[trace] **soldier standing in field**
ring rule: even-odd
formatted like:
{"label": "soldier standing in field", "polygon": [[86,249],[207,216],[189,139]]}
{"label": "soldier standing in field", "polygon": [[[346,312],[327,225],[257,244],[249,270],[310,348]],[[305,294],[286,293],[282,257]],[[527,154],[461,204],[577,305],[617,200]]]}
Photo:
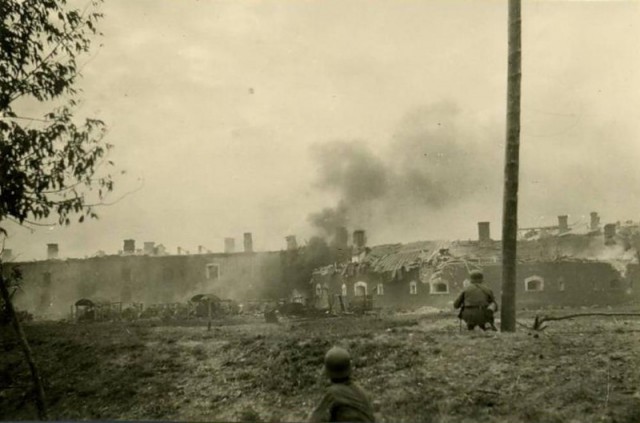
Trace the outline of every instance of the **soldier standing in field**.
{"label": "soldier standing in field", "polygon": [[375,422],[373,407],[368,397],[361,388],[351,380],[351,356],[344,348],[334,347],[325,354],[325,371],[331,382],[321,402],[311,415],[309,423],[330,422]]}
{"label": "soldier standing in field", "polygon": [[463,290],[454,302],[454,309],[460,309],[459,318],[465,321],[469,330],[474,330],[477,325],[483,330],[486,330],[487,323],[493,331],[497,331],[494,322],[494,312],[499,309],[492,290],[483,284],[483,273],[477,270],[473,270],[470,275],[471,284]]}

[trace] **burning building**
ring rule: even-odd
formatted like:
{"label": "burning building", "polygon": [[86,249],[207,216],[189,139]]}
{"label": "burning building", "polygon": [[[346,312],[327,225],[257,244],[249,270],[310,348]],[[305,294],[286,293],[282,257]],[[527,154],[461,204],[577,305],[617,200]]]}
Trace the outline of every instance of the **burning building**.
{"label": "burning building", "polygon": [[[499,294],[501,290],[501,241],[490,240],[489,223],[481,222],[478,226],[478,240],[446,242],[427,241],[404,244],[379,245],[367,248],[361,245],[350,261],[321,267],[315,270],[311,282],[311,289],[315,294],[329,292],[332,298],[340,297],[341,302],[359,301],[371,297],[377,307],[413,308],[425,305],[449,309],[455,297],[465,286],[470,271],[476,269],[484,271],[486,284]],[[520,307],[606,305],[626,303],[640,299],[637,288],[640,275],[638,260],[640,229],[631,223],[606,225],[604,234],[594,228],[594,218],[589,225],[569,225],[567,216],[559,216],[559,225],[540,228],[523,228],[521,238],[518,243],[517,298]],[[336,299],[321,303],[337,304]]]}
{"label": "burning building", "polygon": [[[425,305],[449,308],[455,296],[463,287],[472,268],[483,270],[487,284],[499,295],[501,287],[501,241],[492,239],[489,222],[479,222],[476,240],[446,242],[434,241],[368,246],[366,231],[354,230],[350,246],[346,228],[341,229],[339,239],[329,244],[318,237],[300,247],[293,235],[285,237],[286,247],[282,251],[254,252],[251,232],[243,235],[244,252],[235,252],[234,238],[225,238],[224,253],[209,253],[168,255],[162,246],[147,241],[140,253],[136,253],[134,240],[126,240],[123,254],[98,256],[86,259],[60,259],[48,246],[48,260],[8,264],[21,267],[24,289],[16,293],[16,306],[39,315],[59,316],[67,313],[71,304],[82,298],[100,298],[111,303],[174,303],[184,301],[199,293],[208,293],[239,301],[275,299],[304,296],[318,308],[346,308],[354,304],[373,304],[377,307],[413,308]],[[599,216],[592,214],[590,223],[570,223],[568,216],[559,216],[557,225],[521,229],[518,244],[517,299],[519,307],[599,305],[613,305],[640,299],[637,287],[640,276],[638,253],[640,249],[640,226],[630,222],[605,224],[601,230]]]}

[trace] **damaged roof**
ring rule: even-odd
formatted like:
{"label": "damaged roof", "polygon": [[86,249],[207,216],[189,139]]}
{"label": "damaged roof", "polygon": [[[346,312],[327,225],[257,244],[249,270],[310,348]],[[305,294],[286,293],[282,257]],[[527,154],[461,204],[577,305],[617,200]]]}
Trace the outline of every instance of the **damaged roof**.
{"label": "damaged roof", "polygon": [[[362,261],[373,271],[377,273],[389,272],[394,276],[400,270],[406,271],[417,267],[426,266],[437,268],[445,261],[449,264],[463,263],[470,268],[476,265],[492,263],[500,263],[502,258],[502,241],[481,242],[475,241],[455,241],[453,242],[423,242],[404,245],[385,246],[381,248],[373,247],[370,252]],[[526,241],[519,241],[517,247],[517,258],[520,263],[560,261],[604,261],[609,262],[622,260],[626,262],[637,261],[637,256],[635,250],[625,250],[624,246],[619,244],[612,246],[605,245],[601,237],[579,236],[575,235]]]}
{"label": "damaged roof", "polygon": [[395,244],[378,246],[371,248],[371,250],[361,262],[364,263],[375,272],[380,273],[390,272],[394,273],[403,268],[406,270],[420,266],[429,258],[431,254],[439,248],[440,243],[435,241],[426,241],[424,242],[416,242],[408,244]]}
{"label": "damaged roof", "polygon": [[[463,264],[470,270],[484,264],[500,263],[502,259],[502,241],[423,241],[404,244],[386,244],[367,248],[357,259],[350,263],[334,264],[316,269],[313,274],[321,275],[367,271],[386,275],[394,279],[402,272],[417,268],[430,269],[435,275],[449,265]],[[517,259],[519,263],[563,261],[595,261],[611,263],[613,265],[626,267],[626,263],[637,262],[640,243],[640,226],[628,223],[619,225],[615,244],[606,245],[602,232],[588,231],[583,228],[571,232],[527,239],[520,239],[517,244]]]}

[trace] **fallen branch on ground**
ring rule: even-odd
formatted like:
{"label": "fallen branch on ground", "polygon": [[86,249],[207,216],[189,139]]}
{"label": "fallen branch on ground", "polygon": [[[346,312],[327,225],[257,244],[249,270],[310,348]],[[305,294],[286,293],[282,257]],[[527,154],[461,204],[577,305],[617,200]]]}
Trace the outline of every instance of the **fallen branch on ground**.
{"label": "fallen branch on ground", "polygon": [[538,331],[544,330],[547,326],[542,325],[546,322],[565,320],[579,317],[592,316],[622,317],[627,316],[633,316],[640,317],[640,312],[618,313],[593,312],[595,313],[581,313],[573,314],[562,316],[553,316],[541,315],[543,316],[536,315],[533,325],[532,329]]}

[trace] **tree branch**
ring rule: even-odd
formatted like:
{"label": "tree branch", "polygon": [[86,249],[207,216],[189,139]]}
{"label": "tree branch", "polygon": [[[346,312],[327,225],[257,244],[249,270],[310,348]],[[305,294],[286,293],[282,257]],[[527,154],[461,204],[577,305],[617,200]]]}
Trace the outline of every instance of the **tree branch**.
{"label": "tree branch", "polygon": [[9,120],[21,120],[34,121],[46,123],[50,123],[52,121],[43,119],[35,118],[20,116],[2,116],[0,119]]}
{"label": "tree branch", "polygon": [[111,202],[104,202],[89,204],[84,204],[83,207],[88,208],[92,207],[105,206],[110,206],[116,204],[122,200],[126,197],[139,191],[144,187],[144,180],[142,180],[142,184],[137,188],[133,190],[126,192],[121,196],[117,199]]}
{"label": "tree branch", "polygon": [[32,221],[25,219],[21,222],[13,217],[7,216],[6,218],[14,223],[33,231],[33,229],[32,228],[28,228],[23,224],[26,223],[30,225],[44,227],[53,227],[57,225],[54,223],[41,223]]}
{"label": "tree branch", "polygon": [[536,315],[532,329],[535,330],[543,330],[547,327],[542,325],[546,322],[553,321],[558,321],[576,318],[578,317],[595,316],[619,317],[626,316],[635,316],[640,317],[640,312],[618,313],[596,312],[591,313],[581,313],[571,314],[563,316],[551,316],[541,315],[543,316]]}
{"label": "tree branch", "polygon": [[[22,82],[26,82],[45,64],[51,59],[58,48],[66,42],[69,36],[75,33],[77,29],[83,25],[83,19],[90,4],[92,4],[92,0],[88,1],[80,15],[80,18],[77,24],[71,28],[70,32],[65,32],[57,43],[53,48],[30,72],[26,74]],[[26,93],[20,92],[9,98],[8,104],[10,104]]]}

